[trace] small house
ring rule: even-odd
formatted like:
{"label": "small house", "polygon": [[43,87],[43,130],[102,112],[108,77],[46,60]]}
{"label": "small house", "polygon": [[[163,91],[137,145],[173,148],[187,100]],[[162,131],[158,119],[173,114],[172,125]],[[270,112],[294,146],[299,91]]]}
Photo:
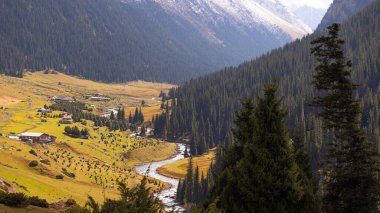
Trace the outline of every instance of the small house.
{"label": "small house", "polygon": [[72,122],[72,116],[70,115],[64,115],[60,121],[59,122],[59,123],[64,124],[71,124]]}
{"label": "small house", "polygon": [[44,108],[40,108],[36,111],[39,112],[43,113],[48,111],[48,110]]}
{"label": "small house", "polygon": [[26,132],[19,134],[19,136],[20,140],[32,143],[48,143],[53,142],[55,141],[55,137],[44,133]]}

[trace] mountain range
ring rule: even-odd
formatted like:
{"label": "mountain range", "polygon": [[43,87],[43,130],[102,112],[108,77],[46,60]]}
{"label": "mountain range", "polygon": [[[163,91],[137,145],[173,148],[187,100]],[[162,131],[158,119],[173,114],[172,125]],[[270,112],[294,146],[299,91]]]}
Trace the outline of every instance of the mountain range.
{"label": "mountain range", "polygon": [[23,69],[38,70],[53,68],[72,75],[81,76],[93,80],[111,82],[122,82],[134,80],[141,80],[179,83],[211,72],[225,66],[235,65],[245,60],[249,60],[311,32],[311,29],[277,0],[254,0],[250,1],[236,0],[191,0],[187,1],[165,0],[84,0],[70,1],[58,0],[54,1],[46,0],[29,1],[25,0],[0,0],[0,58],[0,72],[12,75],[19,75]]}

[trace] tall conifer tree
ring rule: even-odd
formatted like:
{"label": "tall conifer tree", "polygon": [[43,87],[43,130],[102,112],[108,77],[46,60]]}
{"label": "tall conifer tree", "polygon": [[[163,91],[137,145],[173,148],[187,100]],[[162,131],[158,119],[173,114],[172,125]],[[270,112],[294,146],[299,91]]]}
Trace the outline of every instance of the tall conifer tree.
{"label": "tall conifer tree", "polygon": [[314,98],[313,105],[321,109],[319,115],[324,122],[324,128],[333,130],[334,136],[334,140],[327,142],[329,147],[326,165],[324,175],[325,190],[324,191],[324,207],[327,212],[378,212],[379,190],[379,185],[377,175],[378,170],[376,161],[377,153],[375,148],[372,143],[368,142],[363,132],[360,128],[360,121],[361,109],[359,100],[354,97],[353,93],[359,87],[351,79],[351,61],[345,59],[342,49],[344,42],[339,36],[340,26],[337,24],[333,24],[328,29],[328,35],[320,37],[311,42],[312,45],[311,52],[317,60],[313,84],[318,91],[322,92],[320,96]]}

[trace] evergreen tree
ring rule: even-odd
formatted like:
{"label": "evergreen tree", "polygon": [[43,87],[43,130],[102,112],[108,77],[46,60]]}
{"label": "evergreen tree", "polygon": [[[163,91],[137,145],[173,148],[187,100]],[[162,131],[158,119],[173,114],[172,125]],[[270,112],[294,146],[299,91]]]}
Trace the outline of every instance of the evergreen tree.
{"label": "evergreen tree", "polygon": [[[275,84],[265,85],[264,97],[258,97],[257,103],[254,108],[252,101],[246,101],[239,113],[238,112],[233,133],[233,145],[226,152],[228,153],[238,149],[239,145],[242,151],[238,157],[230,154],[225,155],[227,159],[224,161],[220,177],[212,194],[213,202],[217,201],[218,206],[222,209],[228,212],[297,212],[302,205],[302,197],[308,189],[302,184],[303,180],[300,169],[296,162],[292,148],[290,144],[285,125],[285,119],[286,113],[281,107],[281,101],[276,96],[277,88]],[[305,209],[305,212],[311,212],[310,209]]]}
{"label": "evergreen tree", "polygon": [[301,212],[307,212],[311,213],[314,212],[316,213],[321,212],[321,201],[319,192],[318,187],[318,183],[312,173],[311,161],[310,157],[305,148],[302,137],[296,134],[293,144],[295,154],[295,160],[300,169],[299,181],[302,187],[304,192],[297,208]]}
{"label": "evergreen tree", "polygon": [[132,113],[130,112],[128,120],[129,123],[134,123],[132,115]]}
{"label": "evergreen tree", "polygon": [[360,128],[360,118],[361,112],[360,103],[358,99],[354,97],[354,91],[359,87],[351,81],[351,77],[352,73],[351,68],[352,64],[351,61],[345,59],[342,47],[344,40],[339,37],[340,25],[334,24],[328,27],[328,35],[319,37],[311,42],[313,46],[311,52],[317,60],[313,84],[317,90],[321,92],[320,96],[315,97],[312,104],[321,109],[319,115],[323,120],[326,129],[333,130],[334,136],[334,140],[328,141],[328,153],[324,176],[325,183],[324,200],[324,207],[327,212],[378,212],[379,190],[379,185],[377,175],[377,152],[372,143],[368,142],[363,132]]}
{"label": "evergreen tree", "polygon": [[192,201],[195,203],[199,203],[200,201],[201,186],[200,183],[199,168],[197,164],[193,178],[193,196]]}
{"label": "evergreen tree", "polygon": [[115,120],[115,116],[113,111],[111,111],[110,115],[110,119],[113,120]]}
{"label": "evergreen tree", "polygon": [[185,181],[186,187],[185,198],[187,203],[192,203],[193,201],[193,173],[194,175],[193,168],[193,161],[191,156],[189,159],[189,164],[187,174]]}

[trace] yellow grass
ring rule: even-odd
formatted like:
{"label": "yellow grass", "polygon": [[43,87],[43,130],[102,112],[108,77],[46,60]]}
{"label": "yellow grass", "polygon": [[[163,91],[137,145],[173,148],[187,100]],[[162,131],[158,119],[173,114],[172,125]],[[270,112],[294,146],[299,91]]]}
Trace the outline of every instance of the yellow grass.
{"label": "yellow grass", "polygon": [[[179,161],[174,162],[170,164],[158,168],[158,172],[163,175],[174,178],[181,179],[185,178],[187,171],[189,167],[189,158],[186,158]],[[211,164],[215,157],[215,149],[213,149],[208,152],[208,153],[201,156],[195,157],[193,157],[193,162],[194,170],[198,165],[200,174],[202,174],[202,173],[206,176],[208,172],[208,170]]]}
{"label": "yellow grass", "polygon": [[[160,100],[158,96],[161,90],[167,92],[173,85],[144,82],[132,82],[124,85],[120,84],[108,84],[89,81],[61,74],[51,74],[47,75],[40,72],[28,74],[22,79],[4,76],[0,76],[0,103],[7,103],[7,109],[0,109],[0,133],[20,133],[25,131],[38,132],[43,132],[57,137],[56,142],[48,146],[32,145],[0,136],[0,176],[10,182],[20,191],[30,195],[36,195],[51,202],[73,198],[82,205],[87,201],[87,195],[92,195],[99,202],[103,202],[104,197],[115,198],[119,196],[116,185],[118,181],[124,180],[131,186],[139,182],[142,177],[136,174],[133,170],[134,165],[155,160],[162,160],[170,157],[176,153],[176,145],[152,139],[138,139],[129,137],[127,132],[109,132],[104,126],[98,130],[93,130],[93,123],[88,120],[86,126],[76,123],[80,129],[87,128],[91,136],[88,140],[71,138],[63,134],[65,125],[58,125],[59,118],[44,118],[48,122],[41,122],[42,116],[36,111],[45,104],[50,105],[49,97],[56,95],[67,95],[90,104],[95,104],[96,111],[110,107],[115,108],[119,106],[132,107],[139,105],[143,99],[150,105],[146,110],[152,113],[159,113]],[[111,98],[111,102],[93,102],[86,100],[83,96],[96,93],[101,93]],[[29,168],[28,163],[32,160],[39,160],[48,159],[51,165],[40,164],[34,168]],[[70,172],[75,173],[75,179],[64,175],[64,180],[55,179],[56,175],[61,174],[63,168]],[[162,183],[151,181],[150,186],[155,190],[167,186]],[[37,157],[29,153],[31,149],[35,150]],[[103,134],[105,140],[101,139]]]}

